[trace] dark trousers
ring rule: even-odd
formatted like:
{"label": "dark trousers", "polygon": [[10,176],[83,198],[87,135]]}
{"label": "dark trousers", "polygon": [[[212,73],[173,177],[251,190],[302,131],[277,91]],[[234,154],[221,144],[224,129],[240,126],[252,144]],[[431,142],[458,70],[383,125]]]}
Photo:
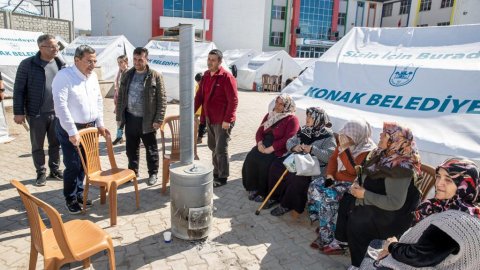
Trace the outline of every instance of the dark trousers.
{"label": "dark trousers", "polygon": [[210,124],[207,118],[208,142],[208,146],[212,153],[212,163],[214,168],[213,172],[214,176],[218,176],[218,178],[225,178],[225,179],[229,177],[229,165],[228,148],[228,144],[230,140],[230,136],[233,125],[232,123],[229,129],[223,129],[221,124]]}
{"label": "dark trousers", "polygon": [[268,179],[270,167],[272,163],[276,158],[274,153],[266,154],[259,152],[257,146],[254,146],[251,150],[247,155],[244,161],[242,169],[242,181],[244,188],[248,191],[257,191],[258,195],[266,196],[268,193]]}
{"label": "dark trousers", "polygon": [[85,175],[80,158],[78,154],[77,149],[69,140],[69,136],[67,132],[61,127],[60,122],[56,119],[56,134],[61,146],[63,155],[63,162],[65,166],[64,175],[64,190],[63,190],[66,201],[71,201],[76,200],[77,196],[82,196],[83,190],[84,190],[83,183]]}
{"label": "dark trousers", "polygon": [[198,136],[199,138],[203,138],[207,131],[206,128],[206,124],[204,123],[199,123],[198,132]]}
{"label": "dark trousers", "polygon": [[55,128],[55,120],[56,118],[54,112],[50,113],[43,113],[36,117],[27,117],[27,120],[30,127],[30,138],[32,149],[32,155],[33,161],[37,174],[46,173],[45,162],[44,146],[45,136],[48,140],[48,151],[49,159],[48,164],[51,172],[59,169],[60,156],[59,153],[59,142],[56,135]]}
{"label": "dark trousers", "polygon": [[128,159],[128,168],[138,173],[139,163],[140,139],[141,139],[145,147],[146,151],[146,156],[148,171],[149,175],[157,174],[159,167],[159,158],[158,147],[156,139],[156,132],[152,132],[144,134],[142,126],[143,118],[141,117],[137,117],[127,112],[126,113],[125,131],[126,141],[126,152]]}

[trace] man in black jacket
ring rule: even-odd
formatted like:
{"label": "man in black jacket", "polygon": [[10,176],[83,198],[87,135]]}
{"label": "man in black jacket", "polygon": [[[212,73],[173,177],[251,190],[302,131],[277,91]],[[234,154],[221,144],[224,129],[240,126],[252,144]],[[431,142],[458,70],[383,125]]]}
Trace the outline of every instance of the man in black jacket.
{"label": "man in black jacket", "polygon": [[59,144],[55,132],[55,113],[53,104],[52,89],[52,82],[57,72],[66,65],[57,57],[59,50],[58,44],[54,36],[46,34],[38,37],[37,42],[40,51],[34,56],[24,59],[20,64],[17,71],[14,86],[13,100],[14,102],[14,121],[18,124],[23,124],[28,121],[30,128],[30,137],[32,149],[32,157],[37,173],[36,186],[44,186],[46,183],[46,178],[45,157],[43,147],[46,134],[49,144],[48,149],[50,173],[49,178],[63,179],[63,174],[59,169]]}

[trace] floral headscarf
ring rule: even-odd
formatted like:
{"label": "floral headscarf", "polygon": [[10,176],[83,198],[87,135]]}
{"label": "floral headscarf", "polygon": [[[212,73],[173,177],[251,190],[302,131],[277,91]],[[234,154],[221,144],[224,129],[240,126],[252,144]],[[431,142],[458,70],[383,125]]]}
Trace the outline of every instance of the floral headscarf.
{"label": "floral headscarf", "polygon": [[372,157],[366,166],[367,170],[367,174],[371,175],[388,176],[397,176],[399,177],[410,174],[411,170],[418,175],[420,174],[420,158],[413,135],[410,129],[393,122],[384,122],[383,131],[388,137],[388,145],[387,149],[378,148],[373,151]]}
{"label": "floral headscarf", "polygon": [[[347,122],[343,127],[338,133],[340,135],[342,134],[347,136],[352,139],[354,144],[348,148],[350,151],[354,159],[360,154],[365,152],[369,152],[375,149],[377,146],[371,138],[371,133],[372,133],[370,124],[366,121],[362,119],[355,119]],[[342,161],[339,154],[337,159],[337,163],[338,171],[346,169]]]}
{"label": "floral headscarf", "polygon": [[439,166],[437,167],[436,172],[438,173],[439,169],[445,169],[457,187],[456,193],[451,199],[440,200],[435,198],[427,200],[420,204],[415,212],[416,222],[421,220],[432,214],[450,210],[458,210],[468,213],[473,216],[480,218],[480,208],[475,205],[479,192],[479,169],[475,163],[469,160],[460,158],[453,158],[445,161]]}
{"label": "floral headscarf", "polygon": [[302,126],[300,130],[298,131],[297,135],[300,139],[301,143],[310,145],[313,141],[330,136],[332,133],[331,129],[332,125],[328,116],[323,109],[316,107],[309,107],[306,111],[306,115],[312,117],[314,120],[313,126],[309,127],[306,125]]}
{"label": "floral headscarf", "polygon": [[279,98],[281,99],[284,105],[283,111],[280,113],[276,112],[275,109],[269,112],[267,119],[263,124],[265,130],[269,128],[277,122],[290,115],[292,115],[295,113],[296,107],[294,100],[289,95],[284,93],[275,98],[275,100]]}

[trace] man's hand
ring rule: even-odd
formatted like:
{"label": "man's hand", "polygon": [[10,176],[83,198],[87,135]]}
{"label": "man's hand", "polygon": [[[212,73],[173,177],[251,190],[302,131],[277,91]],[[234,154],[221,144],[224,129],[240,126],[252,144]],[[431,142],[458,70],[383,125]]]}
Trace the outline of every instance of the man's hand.
{"label": "man's hand", "polygon": [[25,121],[25,115],[15,115],[14,118],[14,122],[17,124],[23,124]]}
{"label": "man's hand", "polygon": [[72,136],[69,136],[69,141],[75,146],[79,146],[80,144],[80,136],[78,133]]}
{"label": "man's hand", "polygon": [[162,123],[163,122],[154,122],[152,126],[153,126],[154,130],[157,130],[161,127]]}
{"label": "man's hand", "polygon": [[222,122],[222,129],[226,129],[225,130],[230,128],[230,123],[226,122]]}
{"label": "man's hand", "polygon": [[98,132],[101,136],[105,137],[110,136],[110,132],[104,127],[98,127],[97,130],[98,128]]}
{"label": "man's hand", "polygon": [[3,99],[4,101],[5,96],[6,95],[2,92],[0,92],[0,103]]}

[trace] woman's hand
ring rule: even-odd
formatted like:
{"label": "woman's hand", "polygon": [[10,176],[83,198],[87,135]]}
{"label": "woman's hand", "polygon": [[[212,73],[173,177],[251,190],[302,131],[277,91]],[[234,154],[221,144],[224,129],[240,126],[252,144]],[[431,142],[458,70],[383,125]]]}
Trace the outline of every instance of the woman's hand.
{"label": "woman's hand", "polygon": [[396,237],[393,237],[389,238],[384,242],[382,251],[379,254],[377,258],[377,260],[380,260],[384,258],[390,254],[390,251],[389,253],[388,249],[390,245],[390,244],[398,242],[398,240]]}
{"label": "woman's hand", "polygon": [[362,187],[357,184],[359,183],[353,183],[350,189],[350,193],[355,197],[359,199],[363,199],[364,197],[365,189]]}
{"label": "woman's hand", "polygon": [[312,146],[310,145],[306,145],[302,144],[301,146],[302,150],[305,154],[308,153],[310,153],[312,148]]}
{"label": "woman's hand", "polygon": [[303,150],[301,145],[297,145],[293,147],[292,147],[291,151],[297,153],[302,152]]}
{"label": "woman's hand", "polygon": [[273,146],[272,146],[265,148],[263,153],[266,154],[270,154],[274,152],[274,150]]}
{"label": "woman's hand", "polygon": [[258,151],[261,153],[264,153],[265,149],[265,147],[262,141],[259,141],[257,144]]}

